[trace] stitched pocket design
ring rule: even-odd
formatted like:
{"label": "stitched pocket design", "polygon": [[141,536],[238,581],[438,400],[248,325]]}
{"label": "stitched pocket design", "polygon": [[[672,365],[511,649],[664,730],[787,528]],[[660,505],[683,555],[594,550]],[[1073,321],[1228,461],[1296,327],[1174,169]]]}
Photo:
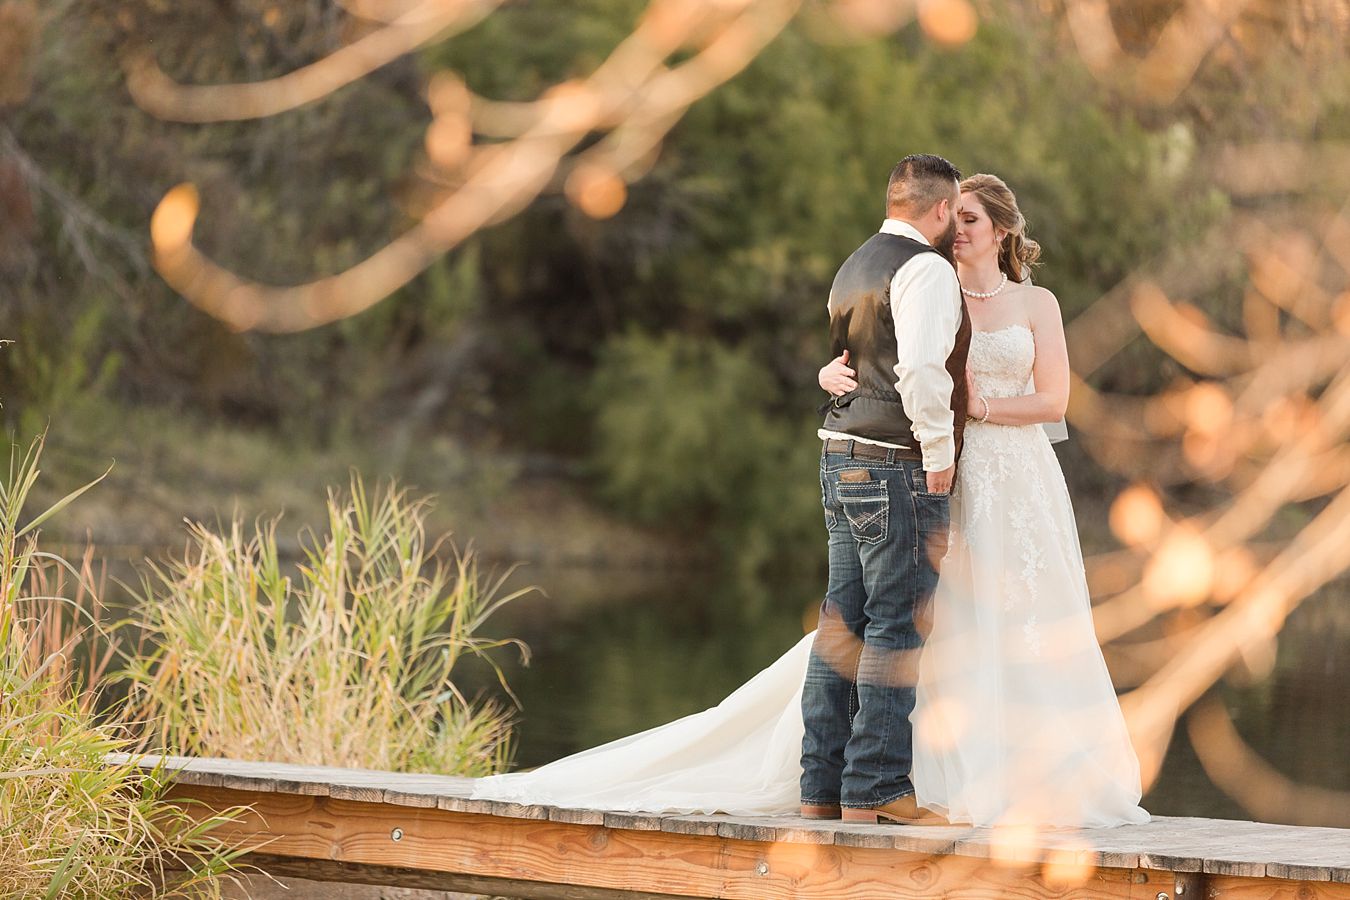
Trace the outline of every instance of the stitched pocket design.
{"label": "stitched pocket design", "polygon": [[888,536],[890,504],[888,481],[880,480],[871,482],[852,483],[838,482],[835,486],[839,500],[849,524],[852,535],[859,542],[873,544],[883,541]]}

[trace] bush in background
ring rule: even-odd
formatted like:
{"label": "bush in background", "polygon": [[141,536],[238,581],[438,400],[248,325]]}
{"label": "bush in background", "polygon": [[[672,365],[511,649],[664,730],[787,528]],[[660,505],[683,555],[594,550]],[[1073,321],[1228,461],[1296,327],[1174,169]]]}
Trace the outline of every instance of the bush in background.
{"label": "bush in background", "polygon": [[510,753],[509,716],[497,705],[475,703],[456,689],[451,674],[465,655],[484,657],[492,649],[519,642],[478,636],[491,614],[524,591],[502,593],[501,582],[482,579],[473,554],[456,552],[450,565],[438,555],[445,541],[428,541],[425,525],[428,499],[413,499],[392,484],[372,493],[355,477],[347,494],[331,493],[327,505],[327,533],[302,535],[303,559],[293,576],[278,552],[275,521],[248,528],[237,517],[219,533],[201,524],[192,524],[184,560],[151,570],[134,614],[149,649],[127,667],[133,707],[154,728],[156,740],[182,754],[477,776],[504,769]]}
{"label": "bush in background", "polygon": [[81,572],[59,557],[39,549],[37,526],[75,497],[71,495],[25,523],[24,504],[38,476],[41,440],[24,455],[13,449],[6,477],[0,483],[0,712],[0,897],[115,898],[212,895],[238,852],[211,840],[210,832],[223,818],[208,816],[197,822],[189,809],[164,798],[170,780],[160,771],[147,771],[129,763],[109,764],[107,754],[131,749],[131,743],[116,726],[98,721],[68,662],[77,634],[53,644],[52,617],[65,614],[56,605],[73,602],[32,588],[56,583],[51,570],[60,567],[82,582]]}

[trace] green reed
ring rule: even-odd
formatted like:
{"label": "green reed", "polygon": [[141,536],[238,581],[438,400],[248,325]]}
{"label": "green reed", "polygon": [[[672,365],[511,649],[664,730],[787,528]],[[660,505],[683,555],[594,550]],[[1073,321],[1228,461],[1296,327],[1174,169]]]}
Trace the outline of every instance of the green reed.
{"label": "green reed", "polygon": [[484,580],[472,553],[452,551],[445,539],[429,541],[426,528],[428,498],[415,499],[391,484],[371,492],[355,477],[348,492],[328,494],[326,532],[302,534],[303,560],[292,567],[279,554],[275,520],[247,526],[237,517],[219,530],[192,523],[183,560],[154,568],[145,579],[136,617],[148,649],[126,668],[133,705],[156,732],[156,740],[184,754],[479,776],[505,768],[510,753],[510,719],[500,704],[475,702],[458,691],[452,678],[460,659],[480,656],[503,678],[488,652],[510,644],[525,652],[519,641],[481,637],[482,625],[504,604],[525,592],[503,592],[503,577]]}
{"label": "green reed", "polygon": [[87,572],[38,547],[39,526],[90,486],[77,490],[35,517],[25,518],[24,505],[39,475],[41,438],[24,453],[12,448],[8,470],[0,484],[0,897],[113,898],[213,895],[239,852],[211,840],[210,832],[224,817],[194,814],[193,809],[164,800],[168,781],[161,772],[108,762],[107,755],[132,748],[117,726],[97,721],[84,686],[79,685],[68,660],[79,629],[53,628],[52,622],[79,607],[59,590],[66,582],[52,573],[63,572],[88,590]]}

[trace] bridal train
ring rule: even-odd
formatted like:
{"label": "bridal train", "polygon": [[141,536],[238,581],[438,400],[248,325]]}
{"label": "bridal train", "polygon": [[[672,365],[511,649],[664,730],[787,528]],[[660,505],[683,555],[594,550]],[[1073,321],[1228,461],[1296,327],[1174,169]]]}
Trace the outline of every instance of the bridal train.
{"label": "bridal train", "polygon": [[[1041,426],[1003,426],[970,422],[951,504],[952,535],[933,603],[932,630],[922,652],[915,712],[914,783],[919,802],[958,823],[1101,827],[1149,821],[1140,805],[1140,771],[1095,634],[1074,517],[1063,474]],[[553,762],[536,770],[478,779],[472,791],[477,799],[625,811],[783,815],[797,812],[802,734],[801,692],[813,636],[809,635],[714,708]],[[1036,354],[1032,331],[1016,325],[973,335],[969,362],[981,394],[994,398],[1024,393]]]}

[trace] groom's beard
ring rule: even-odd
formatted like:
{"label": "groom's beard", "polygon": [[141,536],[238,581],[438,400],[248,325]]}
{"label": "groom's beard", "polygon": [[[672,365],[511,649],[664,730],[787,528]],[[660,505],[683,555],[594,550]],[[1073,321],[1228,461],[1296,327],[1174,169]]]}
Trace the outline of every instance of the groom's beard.
{"label": "groom's beard", "polygon": [[938,236],[933,246],[950,262],[955,266],[954,251],[954,244],[957,228],[956,216],[952,216],[947,227],[942,234]]}

